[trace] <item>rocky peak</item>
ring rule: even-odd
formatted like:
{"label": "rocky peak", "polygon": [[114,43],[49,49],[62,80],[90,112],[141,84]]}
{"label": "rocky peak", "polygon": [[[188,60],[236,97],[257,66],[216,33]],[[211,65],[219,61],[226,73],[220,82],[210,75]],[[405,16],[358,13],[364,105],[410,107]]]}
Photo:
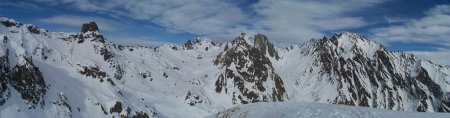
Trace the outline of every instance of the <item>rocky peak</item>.
{"label": "rocky peak", "polygon": [[358,40],[358,39],[360,40],[365,39],[363,40],[368,40],[366,37],[360,34],[351,32],[343,32],[339,33],[336,33],[332,36],[335,37],[338,39],[342,40],[346,39],[353,40]]}
{"label": "rocky peak", "polygon": [[379,51],[386,52],[385,48],[379,43],[376,42],[368,39],[364,36],[360,34],[356,33],[348,32],[341,32],[343,33],[334,34],[330,40],[328,40],[332,43],[329,45],[335,45],[330,47],[335,47],[335,48],[331,50],[335,50],[338,54],[343,55],[350,56],[356,54],[363,55],[369,57],[373,57],[376,52]]}
{"label": "rocky peak", "polygon": [[[257,34],[253,37],[250,37],[246,36],[246,33],[241,33],[241,35],[237,37],[232,41],[231,42],[231,48],[239,50],[256,50],[260,52],[261,54],[266,55],[269,57],[270,57],[274,58],[278,60],[279,58],[278,53],[275,49],[275,46],[269,41],[268,37],[262,34]],[[229,47],[224,48],[227,50],[228,48]]]}
{"label": "rocky peak", "polygon": [[214,62],[215,65],[221,66],[222,72],[219,76],[215,84],[217,93],[232,94],[233,96],[232,100],[235,105],[240,103],[244,104],[256,102],[281,101],[287,100],[287,96],[282,79],[274,70],[272,63],[267,54],[277,59],[278,55],[273,48],[273,44],[269,42],[267,37],[261,34],[256,35],[254,39],[246,36],[242,32],[240,36],[234,39],[231,43],[227,44],[224,51],[219,54]]}
{"label": "rocky peak", "polygon": [[85,23],[82,25],[81,32],[84,33],[88,32],[89,31],[95,32],[99,32],[99,29],[96,23],[94,22],[88,22],[90,23]]}
{"label": "rocky peak", "polygon": [[275,49],[273,43],[271,43],[265,35],[261,34],[257,34],[256,36],[255,34],[254,41],[254,48],[255,48],[262,52],[263,53],[269,54],[269,56],[274,58],[278,60],[279,58],[278,53]]}
{"label": "rocky peak", "polygon": [[232,46],[233,44],[234,46],[235,47],[239,46],[250,47],[250,45],[252,42],[246,40],[246,38],[249,38],[244,36],[246,35],[242,35],[238,37],[237,37],[232,41],[231,42]]}
{"label": "rocky peak", "polygon": [[99,29],[96,23],[94,22],[88,22],[90,23],[86,23],[82,24],[81,31],[81,33],[77,36],[74,37],[77,38],[78,38],[78,43],[83,43],[85,39],[90,39],[92,41],[103,43],[107,42],[106,41],[106,39],[100,34]]}
{"label": "rocky peak", "polygon": [[193,43],[196,44],[200,44],[213,43],[210,39],[204,38],[198,38],[194,40]]}
{"label": "rocky peak", "polygon": [[185,43],[183,45],[185,48],[190,49],[194,49],[195,46],[204,45],[209,46],[213,45],[211,46],[216,46],[216,43],[211,41],[210,39],[204,38],[198,38],[194,40],[189,40]]}
{"label": "rocky peak", "polygon": [[374,47],[382,48],[384,49],[381,44],[378,43],[374,41],[368,39],[364,36],[360,34],[351,32],[341,32],[343,33],[334,34],[331,39],[331,40],[333,43],[335,45],[339,47],[351,46],[355,46],[362,47],[362,48],[371,46]]}

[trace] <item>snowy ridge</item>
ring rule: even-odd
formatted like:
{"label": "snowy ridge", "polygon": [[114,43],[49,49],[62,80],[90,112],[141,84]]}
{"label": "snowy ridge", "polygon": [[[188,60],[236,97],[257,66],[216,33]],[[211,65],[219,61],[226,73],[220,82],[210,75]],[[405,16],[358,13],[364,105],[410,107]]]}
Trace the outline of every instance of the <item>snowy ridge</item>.
{"label": "snowy ridge", "polygon": [[337,53],[341,53],[341,56],[342,54],[344,58],[351,58],[355,56],[352,54],[362,54],[362,56],[367,57],[373,57],[377,50],[380,50],[385,51],[384,47],[380,44],[370,40],[358,34],[349,32],[342,32],[344,33],[337,34],[331,39],[335,46],[340,48]]}
{"label": "snowy ridge", "polygon": [[419,59],[412,55],[399,52],[394,53],[386,51],[383,46],[354,33],[340,33],[331,38],[315,39],[305,43],[285,49],[275,47],[266,36],[260,34],[253,36],[242,34],[229,43],[217,44],[208,39],[200,38],[189,41],[182,45],[168,44],[159,47],[125,46],[112,43],[103,36],[99,27],[94,22],[83,24],[80,33],[51,32],[28,24],[23,24],[5,17],[0,17],[0,117],[151,117],[205,117],[238,105],[260,102],[311,102],[352,105],[406,111],[447,112],[450,105],[449,80],[450,69]]}
{"label": "snowy ridge", "polygon": [[[302,101],[363,106],[405,111],[427,111],[431,112],[442,111],[448,111],[445,106],[449,106],[449,103],[443,102],[445,97],[449,95],[449,90],[445,88],[449,85],[449,77],[446,70],[442,69],[442,66],[435,69],[430,69],[424,62],[412,55],[400,52],[392,53],[385,50],[381,45],[356,34],[347,33],[335,34],[330,40],[326,38],[320,39],[315,39],[296,47],[279,51],[284,59],[275,64],[282,78],[288,78],[286,83],[290,83],[288,90],[291,90],[290,97],[296,101]],[[436,81],[430,78],[439,78],[440,81]],[[296,73],[291,71],[296,69]]]}

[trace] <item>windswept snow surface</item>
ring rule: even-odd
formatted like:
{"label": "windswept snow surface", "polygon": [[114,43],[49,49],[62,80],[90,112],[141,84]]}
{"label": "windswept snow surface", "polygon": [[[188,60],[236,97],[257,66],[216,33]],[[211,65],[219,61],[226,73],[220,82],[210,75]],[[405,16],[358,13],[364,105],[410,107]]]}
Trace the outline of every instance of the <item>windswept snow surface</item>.
{"label": "windswept snow surface", "polygon": [[311,103],[289,102],[273,102],[269,103],[256,103],[244,105],[239,106],[231,108],[219,113],[207,117],[210,118],[446,118],[450,117],[450,115],[445,113],[423,113],[413,112],[395,111],[363,107],[359,107],[342,105],[325,104],[317,103]]}

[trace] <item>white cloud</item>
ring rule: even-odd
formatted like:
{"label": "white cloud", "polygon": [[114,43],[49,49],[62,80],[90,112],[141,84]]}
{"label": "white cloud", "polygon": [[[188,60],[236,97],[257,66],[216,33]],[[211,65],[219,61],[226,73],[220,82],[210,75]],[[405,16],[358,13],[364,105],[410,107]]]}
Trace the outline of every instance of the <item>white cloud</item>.
{"label": "white cloud", "polygon": [[261,17],[260,21],[257,21],[257,26],[267,28],[264,32],[274,38],[279,39],[309,40],[311,38],[316,38],[324,36],[323,32],[333,30],[344,30],[361,27],[367,24],[362,17],[356,16],[350,16],[351,13],[358,10],[362,10],[367,7],[377,4],[382,1],[367,0],[363,1],[352,0],[340,1],[325,0],[323,1],[305,1],[287,0],[283,1],[271,0],[263,0],[255,5],[254,9]]}
{"label": "white cloud", "polygon": [[171,9],[169,9],[163,12],[160,17],[156,17],[155,21],[171,29],[186,32],[204,34],[216,34],[221,33],[225,30],[237,25],[243,22],[247,18],[241,10],[241,9],[228,3],[212,0],[201,0],[197,2],[188,2],[181,6]]}
{"label": "white cloud", "polygon": [[186,32],[196,34],[218,34],[229,28],[234,27],[240,23],[242,23],[246,16],[240,8],[230,3],[220,0],[181,0],[177,1],[163,0],[104,0],[65,0],[61,1],[49,0],[43,0],[44,2],[71,5],[80,10],[90,12],[94,12],[116,16],[125,16],[139,20],[148,20],[151,22],[159,24],[174,32]]}
{"label": "white cloud", "polygon": [[153,47],[157,47],[166,44],[170,43],[169,42],[161,41],[157,41],[152,38],[144,37],[113,37],[109,39],[109,40],[115,44],[117,44],[127,46],[142,46]]}
{"label": "white cloud", "polygon": [[442,45],[450,46],[450,5],[438,5],[431,9],[427,12],[425,17],[416,19],[399,21],[402,24],[385,27],[372,29],[371,32],[374,39],[379,41],[388,43],[391,42],[406,42],[411,43],[409,42],[424,43],[432,43]]}
{"label": "white cloud", "polygon": [[410,42],[435,44],[445,46],[448,48],[438,48],[434,51],[408,51],[411,53],[421,58],[426,60],[430,60],[435,63],[443,65],[450,65],[450,50],[448,47],[450,47],[450,5],[438,5],[426,12],[426,16],[421,18],[409,20],[403,20],[399,21],[400,25],[396,25],[388,27],[378,28],[371,30],[375,39],[381,41],[388,43],[395,42],[405,42],[412,43]]}
{"label": "white cloud", "polygon": [[449,62],[450,56],[450,49],[441,48],[435,51],[412,51],[408,52],[411,53],[419,57],[420,58],[425,60],[429,60],[435,63],[442,65],[450,65],[450,60]]}
{"label": "white cloud", "polygon": [[124,28],[124,26],[119,24],[123,24],[116,21],[108,19],[97,17],[76,16],[72,15],[62,15],[60,16],[56,16],[48,18],[39,19],[37,20],[44,23],[53,24],[64,25],[74,27],[80,27],[81,29],[81,25],[84,23],[95,21],[99,27],[100,31],[116,31],[120,28]]}
{"label": "white cloud", "polygon": [[0,7],[5,6],[11,7],[15,7],[23,9],[33,10],[37,10],[39,11],[43,9],[42,7],[36,4],[28,2],[20,1],[16,1],[12,2],[8,1],[4,1],[0,0]]}
{"label": "white cloud", "polygon": [[133,19],[144,20],[159,24],[172,32],[186,32],[214,38],[220,38],[221,40],[234,38],[240,31],[264,33],[273,39],[289,39],[297,41],[309,40],[310,38],[323,36],[322,32],[332,30],[343,30],[361,27],[367,24],[362,17],[347,15],[354,11],[360,10],[378,3],[384,0],[347,0],[343,1],[325,0],[321,1],[299,0],[285,0],[281,1],[273,0],[262,0],[251,7],[244,12],[237,4],[229,0],[178,0],[176,1],[170,0],[77,0],[39,0],[39,1],[55,5],[68,5],[83,11],[99,13],[117,17],[125,16]]}
{"label": "white cloud", "polygon": [[[447,48],[438,48],[434,51],[408,51],[422,59],[429,60],[435,63],[443,65],[450,65],[450,9],[450,5],[437,5],[426,12],[425,16],[421,18],[411,19],[399,18],[395,18],[385,17],[386,20],[391,23],[395,23],[398,25],[387,26],[389,27],[376,28],[371,30],[371,37],[376,40],[385,44],[390,44],[399,42],[410,43],[422,43],[440,45]],[[428,47],[433,49],[436,47]]]}
{"label": "white cloud", "polygon": [[383,16],[384,20],[386,20],[389,24],[398,23],[402,23],[408,21],[408,19],[397,17],[384,16],[384,18]]}

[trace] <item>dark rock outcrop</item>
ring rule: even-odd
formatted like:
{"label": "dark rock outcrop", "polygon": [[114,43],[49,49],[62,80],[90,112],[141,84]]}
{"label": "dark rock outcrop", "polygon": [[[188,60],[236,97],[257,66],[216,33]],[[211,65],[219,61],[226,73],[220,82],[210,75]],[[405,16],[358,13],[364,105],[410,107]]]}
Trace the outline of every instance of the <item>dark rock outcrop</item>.
{"label": "dark rock outcrop", "polygon": [[79,73],[88,77],[91,77],[96,79],[100,79],[100,83],[101,82],[105,81],[103,79],[107,77],[107,74],[105,72],[101,71],[101,69],[97,66],[83,66],[82,68],[84,69],[80,70],[79,69]]}
{"label": "dark rock outcrop", "polygon": [[94,22],[89,22],[91,23],[86,23],[82,25],[81,32],[84,33],[89,32],[87,31],[99,32],[99,29],[96,23]]}
{"label": "dark rock outcrop", "polygon": [[[242,36],[238,37],[227,45],[227,49],[219,54],[213,64],[220,66],[223,70],[223,73],[219,75],[215,84],[216,88],[215,89],[217,93],[233,94],[232,102],[236,104],[240,103],[244,104],[256,102],[281,101],[284,101],[288,99],[281,77],[276,73],[268,56],[272,56],[275,58],[279,58],[277,53],[273,46],[264,35],[259,34],[255,36],[254,44],[247,42],[252,40],[247,40]],[[235,88],[226,88],[227,84],[232,84]],[[268,83],[273,83],[273,85],[267,84]],[[269,53],[269,55],[265,54]]]}
{"label": "dark rock outcrop", "polygon": [[40,34],[40,29],[39,31],[38,27],[30,25],[28,27],[27,25],[27,30],[31,33],[36,34]]}
{"label": "dark rock outcrop", "polygon": [[187,49],[193,49],[193,47],[194,43],[190,40],[189,39],[186,43],[185,42],[183,46]]}
{"label": "dark rock outcrop", "polygon": [[45,102],[42,100],[44,100],[44,96],[46,92],[46,85],[43,77],[42,74],[37,67],[36,67],[31,63],[24,65],[17,65],[17,66],[13,68],[12,76],[10,80],[10,82],[11,86],[15,88],[18,92],[20,92],[22,99],[24,99],[28,101],[33,104],[33,106],[39,103],[44,106]]}
{"label": "dark rock outcrop", "polygon": [[8,81],[10,77],[9,74],[10,69],[9,68],[8,57],[6,56],[2,56],[4,57],[0,57],[0,106],[4,104],[9,97],[10,95]]}
{"label": "dark rock outcrop", "polygon": [[122,103],[118,101],[117,101],[115,105],[114,106],[110,108],[110,112],[111,114],[115,112],[120,114],[122,112],[123,108],[122,107]]}
{"label": "dark rock outcrop", "polygon": [[[209,44],[213,46],[216,46],[216,43],[208,40],[209,39],[198,38],[194,40],[193,41],[189,40],[182,45],[184,48],[189,50],[194,49],[195,45],[205,45]],[[208,47],[206,47],[205,50],[206,52],[208,49]]]}
{"label": "dark rock outcrop", "polygon": [[33,64],[31,59],[24,57],[18,57],[23,58],[26,62],[21,65],[15,65],[13,68],[9,67],[10,63],[6,54],[5,56],[1,57],[0,60],[0,105],[4,104],[8,99],[10,95],[10,86],[16,90],[20,93],[22,99],[26,100],[30,104],[30,108],[35,108],[40,103],[41,107],[45,104],[44,99],[44,95],[46,94],[47,88],[43,77],[38,67]]}
{"label": "dark rock outcrop", "polygon": [[194,95],[189,91],[186,96],[185,101],[186,102],[191,106],[195,106],[195,104],[200,103],[202,103],[202,99],[201,101],[199,96],[194,94]]}
{"label": "dark rock outcrop", "polygon": [[262,53],[266,53],[266,51],[269,55],[269,56],[274,58],[278,60],[280,58],[277,51],[276,51],[274,46],[273,43],[269,42],[267,37],[266,36],[261,34],[257,34],[256,36],[255,34],[254,41],[254,47],[260,51]]}
{"label": "dark rock outcrop", "polygon": [[[17,54],[18,56],[9,57],[9,53],[16,53],[5,47],[5,50],[0,50],[5,55],[0,57],[0,105],[2,105],[10,98],[11,93],[10,89],[15,89],[19,93],[21,98],[27,101],[27,104],[30,104],[29,108],[35,108],[39,103],[42,108],[45,103],[44,100],[44,96],[47,91],[47,87],[41,72],[40,72],[39,68],[34,65],[31,57],[23,55]],[[8,37],[4,36],[0,44],[1,45],[7,45],[8,41]],[[12,60],[22,60],[18,61],[9,62]]]}
{"label": "dark rock outcrop", "polygon": [[16,22],[12,22],[8,20],[4,21],[0,21],[1,24],[7,27],[10,27],[15,26],[18,24]]}

